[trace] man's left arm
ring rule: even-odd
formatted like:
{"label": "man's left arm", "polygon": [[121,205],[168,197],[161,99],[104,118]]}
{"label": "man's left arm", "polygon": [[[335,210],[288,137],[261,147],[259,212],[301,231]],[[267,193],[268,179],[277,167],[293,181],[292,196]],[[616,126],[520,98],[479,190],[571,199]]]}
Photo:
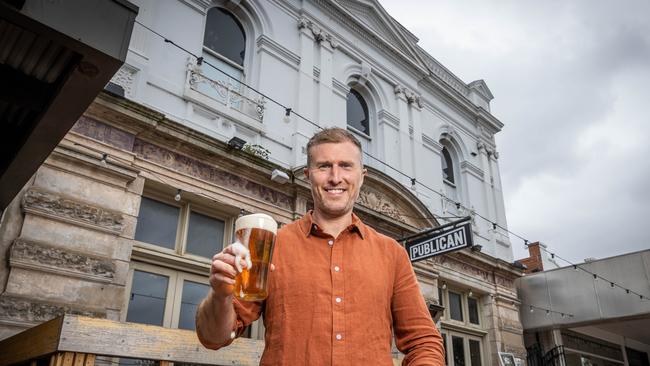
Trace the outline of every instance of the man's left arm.
{"label": "man's left arm", "polygon": [[445,365],[444,350],[441,336],[434,324],[419,288],[415,274],[406,251],[400,245],[395,261],[395,278],[391,303],[391,308],[393,319],[393,324],[397,348],[406,355],[401,365],[406,366],[430,365],[441,366]]}

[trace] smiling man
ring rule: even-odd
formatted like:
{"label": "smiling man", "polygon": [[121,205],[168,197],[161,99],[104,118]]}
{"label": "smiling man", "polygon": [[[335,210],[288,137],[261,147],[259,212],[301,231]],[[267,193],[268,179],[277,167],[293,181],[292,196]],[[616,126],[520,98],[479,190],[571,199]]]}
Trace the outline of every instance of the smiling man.
{"label": "smiling man", "polygon": [[441,338],[426,307],[406,252],[396,241],[379,233],[362,223],[352,211],[367,171],[363,168],[361,146],[358,140],[345,129],[331,128],[318,132],[307,144],[308,160],[304,172],[311,185],[314,208],[303,217],[279,230],[274,251],[272,271],[269,276],[268,298],[263,302],[246,302],[235,299],[232,293],[233,279],[236,273],[232,245],[214,256],[210,274],[211,292],[201,304],[197,314],[197,335],[206,347],[215,349],[228,345],[237,336],[242,334],[245,327],[263,315],[265,328],[265,346],[260,365],[393,365],[390,345],[394,335],[397,347],[405,356],[402,365],[444,365],[444,352]]}

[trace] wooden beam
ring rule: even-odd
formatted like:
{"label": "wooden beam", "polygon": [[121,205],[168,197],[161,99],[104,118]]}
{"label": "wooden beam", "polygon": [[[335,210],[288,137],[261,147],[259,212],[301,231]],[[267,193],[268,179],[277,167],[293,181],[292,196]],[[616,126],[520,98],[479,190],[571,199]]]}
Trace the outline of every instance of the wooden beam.
{"label": "wooden beam", "polygon": [[142,324],[118,322],[109,320],[69,315],[65,315],[62,325],[60,342],[58,351],[74,352],[116,357],[124,357],[186,363],[217,364],[258,365],[264,348],[264,342],[250,339],[238,339],[229,346],[217,351],[205,349],[200,343],[194,331],[166,328]]}
{"label": "wooden beam", "polygon": [[4,340],[0,341],[0,365],[4,365],[28,362],[31,360],[56,352],[60,334],[63,318],[59,317],[24,331]]}

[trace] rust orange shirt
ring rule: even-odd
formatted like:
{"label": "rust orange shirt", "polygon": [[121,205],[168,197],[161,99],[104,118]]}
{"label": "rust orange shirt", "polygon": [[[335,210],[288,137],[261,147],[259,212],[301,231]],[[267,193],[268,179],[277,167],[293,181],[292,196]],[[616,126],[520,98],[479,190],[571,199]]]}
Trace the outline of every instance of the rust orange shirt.
{"label": "rust orange shirt", "polygon": [[269,274],[269,296],[265,302],[233,301],[237,315],[236,334],[241,334],[244,328],[263,314],[265,329],[265,347],[260,365],[374,365],[393,365],[391,351],[392,332],[394,331],[397,348],[406,355],[402,365],[444,365],[444,352],[441,337],[433,322],[427,309],[406,251],[394,240],[377,232],[364,224],[353,214],[353,223],[336,238],[324,233],[312,221],[310,212],[302,218],[280,229],[277,237],[272,260],[277,269]]}

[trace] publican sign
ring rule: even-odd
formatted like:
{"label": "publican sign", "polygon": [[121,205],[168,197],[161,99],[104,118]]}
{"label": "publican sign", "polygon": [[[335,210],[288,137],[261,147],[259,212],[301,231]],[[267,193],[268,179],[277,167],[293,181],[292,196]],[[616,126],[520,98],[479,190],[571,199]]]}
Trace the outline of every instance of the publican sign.
{"label": "publican sign", "polygon": [[462,219],[415,235],[404,239],[404,244],[410,258],[411,262],[415,262],[438,255],[454,251],[473,246],[473,240],[471,222],[469,217]]}

